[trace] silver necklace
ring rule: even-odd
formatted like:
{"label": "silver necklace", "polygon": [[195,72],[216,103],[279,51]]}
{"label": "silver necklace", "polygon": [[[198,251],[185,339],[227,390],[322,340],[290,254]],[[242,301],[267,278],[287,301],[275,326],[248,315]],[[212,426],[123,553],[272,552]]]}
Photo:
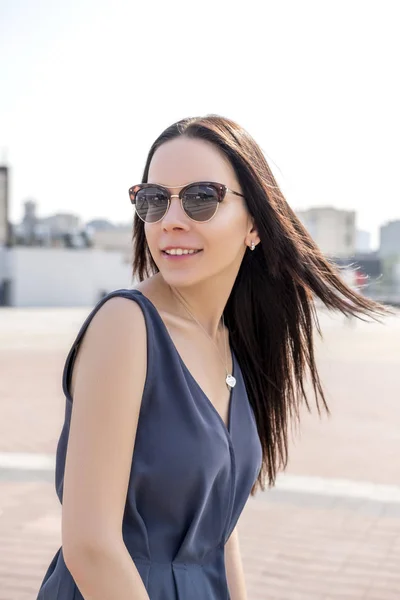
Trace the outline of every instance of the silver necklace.
{"label": "silver necklace", "polygon": [[226,372],[226,377],[225,381],[229,389],[233,388],[236,384],[236,379],[233,375],[229,373],[226,366],[227,362],[227,352],[225,334],[225,330],[224,317],[222,314],[222,320],[224,332],[225,361],[224,362],[221,354],[217,345],[208,333],[191,312],[187,307],[181,298],[179,293],[170,286],[171,290],[183,306],[188,313],[192,318],[201,328],[207,336],[212,342],[215,346],[217,350],[223,364]]}

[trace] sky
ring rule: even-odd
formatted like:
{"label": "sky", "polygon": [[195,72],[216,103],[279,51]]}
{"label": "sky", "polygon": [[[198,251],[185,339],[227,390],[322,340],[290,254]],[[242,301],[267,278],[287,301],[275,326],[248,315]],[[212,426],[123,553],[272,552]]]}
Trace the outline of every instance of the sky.
{"label": "sky", "polygon": [[127,189],[140,181],[147,153],[154,140],[167,126],[184,117],[215,113],[234,119],[248,131],[260,145],[290,205],[296,210],[319,206],[331,206],[357,211],[357,228],[372,232],[372,246],[376,248],[380,224],[400,217],[400,91],[399,72],[400,38],[398,28],[400,8],[397,0],[254,1],[238,2],[219,0],[188,1],[78,0],[0,0],[0,162],[10,165],[10,220],[17,223],[22,217],[24,200],[35,199],[40,217],[59,212],[78,213],[83,219],[104,218],[121,223],[131,222],[133,211]]}

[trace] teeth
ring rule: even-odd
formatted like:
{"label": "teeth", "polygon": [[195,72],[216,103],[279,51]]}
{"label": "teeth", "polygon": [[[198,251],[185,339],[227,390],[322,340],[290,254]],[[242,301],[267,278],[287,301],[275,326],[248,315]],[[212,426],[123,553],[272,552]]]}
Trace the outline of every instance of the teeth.
{"label": "teeth", "polygon": [[172,255],[192,254],[197,252],[197,250],[191,249],[189,250],[185,249],[177,248],[175,249],[165,250],[166,253]]}

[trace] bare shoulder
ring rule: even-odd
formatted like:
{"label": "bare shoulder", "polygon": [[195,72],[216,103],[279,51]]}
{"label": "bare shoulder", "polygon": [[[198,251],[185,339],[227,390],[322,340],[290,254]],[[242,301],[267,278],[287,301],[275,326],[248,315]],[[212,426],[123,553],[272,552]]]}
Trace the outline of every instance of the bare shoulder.
{"label": "bare shoulder", "polygon": [[106,301],[99,309],[93,317],[79,346],[75,360],[72,375],[70,390],[73,395],[79,370],[84,362],[88,360],[97,362],[100,368],[102,361],[107,365],[107,370],[111,368],[114,362],[129,360],[135,360],[135,355],[146,356],[147,337],[145,320],[142,309],[136,301],[119,296],[114,296]]}
{"label": "bare shoulder", "polygon": [[114,331],[117,336],[124,332],[128,335],[134,331],[138,334],[145,332],[145,322],[143,312],[140,306],[136,301],[120,296],[114,296],[109,299],[102,305],[94,316],[88,328],[92,330],[92,335],[103,333],[106,330]]}

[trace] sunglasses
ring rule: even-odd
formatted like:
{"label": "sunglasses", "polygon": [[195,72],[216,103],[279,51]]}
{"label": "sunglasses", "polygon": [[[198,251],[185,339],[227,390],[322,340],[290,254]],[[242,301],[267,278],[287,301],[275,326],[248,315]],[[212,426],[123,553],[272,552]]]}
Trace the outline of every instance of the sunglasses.
{"label": "sunglasses", "polygon": [[[178,194],[171,194],[168,188],[158,184],[142,183],[134,186],[129,189],[129,194],[131,202],[135,207],[135,211],[141,220],[147,223],[155,223],[160,221],[166,214],[169,208],[172,197],[179,197],[182,208],[188,217],[194,221],[199,222],[206,222],[211,220],[215,215],[219,205],[223,200],[228,192],[232,193],[238,196],[244,197],[243,195],[228,188],[226,185],[213,182],[194,182],[183,187]],[[174,189],[180,186],[170,186]]]}

